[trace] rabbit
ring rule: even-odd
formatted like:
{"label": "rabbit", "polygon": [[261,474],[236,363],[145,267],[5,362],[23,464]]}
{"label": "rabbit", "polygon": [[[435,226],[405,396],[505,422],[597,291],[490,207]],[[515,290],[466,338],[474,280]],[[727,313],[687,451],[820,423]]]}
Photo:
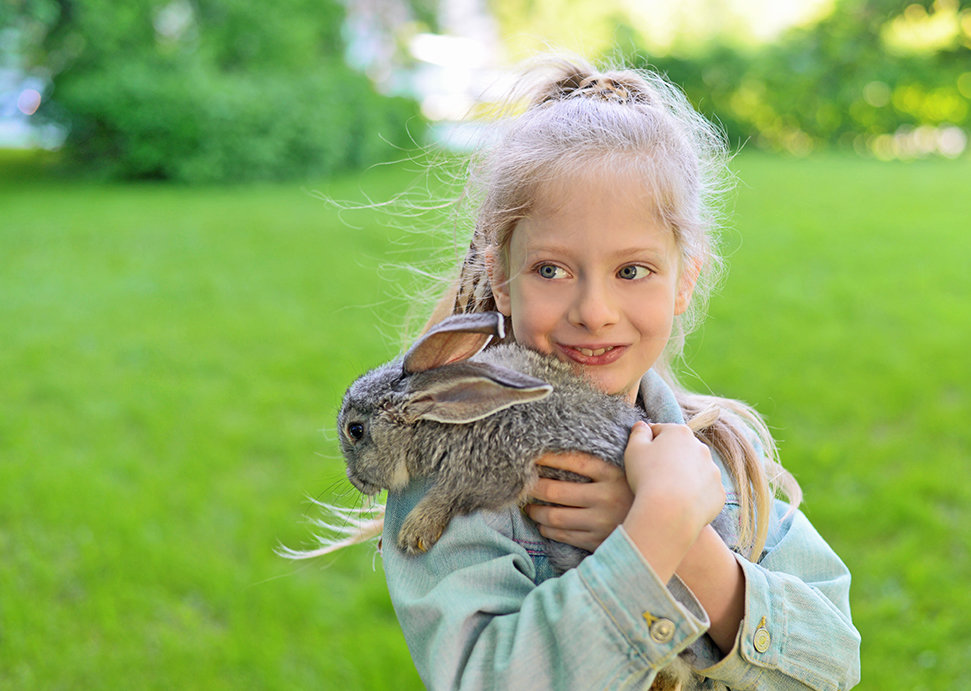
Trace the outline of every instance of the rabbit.
{"label": "rabbit", "polygon": [[[338,417],[339,438],[350,482],[365,495],[373,495],[383,489],[401,490],[413,479],[435,476],[434,484],[407,517],[396,540],[406,553],[419,554],[433,547],[453,517],[480,509],[497,510],[523,503],[539,475],[581,482],[589,479],[567,471],[535,466],[534,459],[547,452],[581,451],[621,466],[631,427],[639,420],[648,421],[643,411],[619,396],[602,393],[562,361],[515,344],[504,344],[485,349],[491,339],[504,339],[504,318],[497,312],[455,315],[440,322],[415,343],[404,356],[360,376],[346,392]],[[699,677],[678,657],[660,672],[651,688],[655,691],[696,688]],[[546,539],[546,553],[555,572],[562,573],[580,563],[590,552],[564,543]]]}
{"label": "rabbit", "polygon": [[[498,312],[451,316],[429,331],[401,358],[362,375],[346,392],[338,418],[340,440],[350,482],[364,494],[372,495],[383,489],[402,489],[414,478],[436,475],[435,484],[408,516],[398,536],[398,545],[408,553],[422,553],[434,545],[453,516],[481,509],[498,510],[524,501],[539,474],[574,481],[590,481],[574,473],[534,465],[533,461],[545,452],[582,451],[621,466],[631,426],[646,416],[622,398],[600,392],[561,361],[512,343],[482,350],[492,338],[503,338],[503,318]],[[558,542],[547,540],[547,554],[557,574],[577,565],[589,552]]]}

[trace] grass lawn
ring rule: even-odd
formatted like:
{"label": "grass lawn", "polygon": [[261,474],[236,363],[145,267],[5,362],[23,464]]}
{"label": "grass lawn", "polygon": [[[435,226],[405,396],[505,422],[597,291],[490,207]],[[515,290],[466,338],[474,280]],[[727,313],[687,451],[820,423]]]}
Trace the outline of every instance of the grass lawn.
{"label": "grass lawn", "polygon": [[[343,389],[358,373],[398,352],[405,310],[398,286],[416,284],[401,264],[425,262],[443,238],[403,233],[378,212],[339,214],[310,191],[345,199],[388,198],[415,177],[399,166],[308,184],[214,188],[95,184],[58,179],[28,156],[0,155],[0,688],[293,688],[354,689],[421,688],[387,597],[380,561],[367,546],[308,563],[291,563],[273,554],[278,544],[309,545],[309,497],[355,501],[334,441],[333,420]],[[748,400],[763,411],[781,442],[784,460],[806,490],[805,511],[854,571],[853,614],[863,636],[864,689],[969,689],[971,536],[971,373],[966,354],[971,335],[970,160],[888,164],[832,155],[796,161],[748,154],[736,161],[742,181],[727,242],[731,272],[687,351],[695,386]]]}

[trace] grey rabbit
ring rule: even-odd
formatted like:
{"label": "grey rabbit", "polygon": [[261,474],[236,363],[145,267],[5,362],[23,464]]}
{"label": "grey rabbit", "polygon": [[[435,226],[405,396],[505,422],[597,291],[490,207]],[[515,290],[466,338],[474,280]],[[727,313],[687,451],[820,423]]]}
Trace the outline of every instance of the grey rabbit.
{"label": "grey rabbit", "polygon": [[[621,397],[603,393],[573,371],[568,364],[518,345],[506,344],[484,349],[492,338],[504,338],[503,316],[495,312],[449,316],[416,342],[404,356],[364,374],[346,391],[338,417],[340,441],[351,483],[364,494],[372,495],[383,489],[402,489],[413,479],[434,476],[435,482],[407,517],[396,540],[407,553],[420,554],[433,547],[453,517],[481,509],[498,510],[523,502],[539,475],[575,481],[590,481],[580,475],[550,468],[538,469],[533,460],[547,452],[581,451],[621,466],[631,427],[646,415]],[[669,691],[702,688],[702,679],[679,657],[657,674],[650,691]],[[546,539],[546,554],[558,574],[576,566],[590,552],[562,543]]]}
{"label": "grey rabbit", "polygon": [[[383,489],[401,489],[412,479],[435,475],[434,485],[407,517],[398,536],[399,547],[410,553],[422,553],[435,544],[453,516],[481,509],[498,510],[524,501],[539,474],[533,461],[545,452],[582,451],[621,466],[630,428],[645,415],[620,397],[602,393],[574,372],[568,364],[512,343],[482,350],[492,337],[503,338],[503,315],[493,312],[449,317],[430,330],[401,358],[366,373],[346,393],[337,421],[349,479],[364,494],[372,495]],[[556,573],[576,566],[589,552],[547,539],[546,552]],[[569,472],[544,467],[541,474],[576,481],[588,480]]]}

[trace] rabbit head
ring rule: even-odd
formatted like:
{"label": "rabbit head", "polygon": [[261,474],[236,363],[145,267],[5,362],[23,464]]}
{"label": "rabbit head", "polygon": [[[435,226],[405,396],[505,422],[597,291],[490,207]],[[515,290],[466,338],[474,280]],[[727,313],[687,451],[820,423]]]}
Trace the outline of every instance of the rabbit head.
{"label": "rabbit head", "polygon": [[[432,471],[441,453],[431,453],[416,443],[416,428],[427,423],[464,424],[481,419],[510,406],[543,398],[553,389],[544,381],[501,366],[470,360],[494,338],[504,337],[502,315],[492,312],[451,316],[435,326],[413,345],[403,357],[368,372],[353,383],[345,395],[338,418],[340,445],[347,464],[347,475],[352,484],[364,494],[372,495],[383,489],[401,489],[414,477],[420,477]],[[436,443],[443,449],[447,442],[439,439]]]}

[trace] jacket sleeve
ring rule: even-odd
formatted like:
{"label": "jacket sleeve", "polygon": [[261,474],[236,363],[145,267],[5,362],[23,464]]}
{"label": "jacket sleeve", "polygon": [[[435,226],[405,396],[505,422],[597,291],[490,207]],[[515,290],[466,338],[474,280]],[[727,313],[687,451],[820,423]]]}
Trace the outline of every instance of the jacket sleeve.
{"label": "jacket sleeve", "polygon": [[414,485],[403,492],[389,494],[383,544],[384,563],[392,602],[419,674],[429,689],[473,688],[478,689],[574,688],[582,689],[646,688],[657,672],[706,631],[709,623],[702,607],[678,579],[663,585],[620,527],[576,569],[537,584],[536,563],[531,557],[529,542],[511,537],[523,524],[515,508],[507,512],[481,512],[455,518],[436,545],[425,554],[416,557],[400,552],[394,542],[403,519],[421,496],[423,488]]}
{"label": "jacket sleeve", "polygon": [[860,637],[851,620],[849,602],[850,572],[800,511],[790,512],[787,503],[775,501],[767,544],[757,564],[738,556],[746,581],[745,612],[734,647],[724,658],[699,671],[733,689],[807,689],[826,690],[849,689],[860,680]]}

